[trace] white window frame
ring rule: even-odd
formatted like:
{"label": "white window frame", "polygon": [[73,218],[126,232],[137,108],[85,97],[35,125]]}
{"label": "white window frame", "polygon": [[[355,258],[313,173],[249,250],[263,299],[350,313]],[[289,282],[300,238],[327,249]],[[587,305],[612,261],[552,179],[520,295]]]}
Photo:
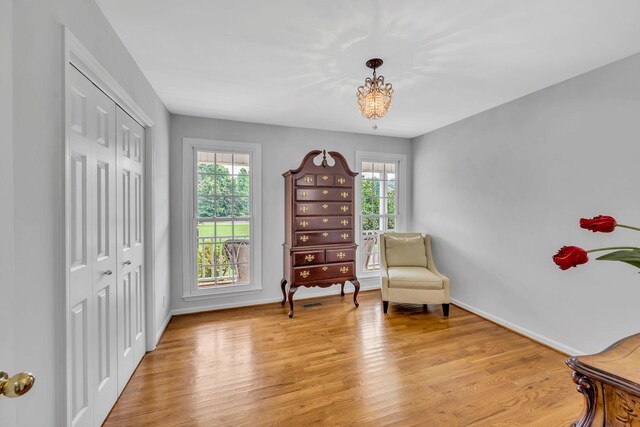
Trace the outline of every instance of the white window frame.
{"label": "white window frame", "polygon": [[[226,141],[191,138],[183,138],[183,300],[187,301],[214,298],[221,296],[260,292],[262,290],[261,247],[261,145],[254,143]],[[246,154],[250,155],[250,216],[252,220],[250,232],[250,271],[251,283],[226,285],[205,289],[198,288],[197,271],[196,201],[197,179],[196,156],[198,150],[217,152],[228,152]]]}
{"label": "white window frame", "polygon": [[356,266],[357,276],[362,278],[379,276],[379,271],[365,271],[362,266],[362,241],[361,222],[362,202],[361,198],[362,162],[396,163],[396,193],[398,198],[396,206],[396,212],[397,216],[396,225],[396,231],[401,232],[406,232],[407,217],[408,213],[407,208],[408,195],[407,191],[408,187],[407,178],[407,156],[403,154],[360,151],[356,151],[356,166],[358,174],[354,188],[356,208],[355,225],[358,247],[356,259]]}

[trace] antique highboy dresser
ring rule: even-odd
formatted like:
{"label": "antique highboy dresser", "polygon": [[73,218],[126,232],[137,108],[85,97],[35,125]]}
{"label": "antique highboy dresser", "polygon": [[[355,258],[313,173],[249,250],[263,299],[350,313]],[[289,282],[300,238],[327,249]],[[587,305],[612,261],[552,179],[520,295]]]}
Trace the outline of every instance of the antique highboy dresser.
{"label": "antique highboy dresser", "polygon": [[[285,233],[284,254],[284,277],[281,283],[284,305],[288,297],[290,306],[289,317],[293,317],[294,310],[293,297],[299,286],[311,287],[315,286],[326,287],[336,284],[341,284],[341,295],[344,296],[344,283],[349,280],[355,287],[354,304],[358,306],[357,297],[360,286],[355,273],[356,247],[354,236],[354,181],[357,174],[351,170],[343,156],[337,152],[328,152],[329,160],[326,152],[316,150],[308,153],[298,168],[284,173],[285,183]],[[318,159],[322,156],[320,164],[314,163],[314,159]],[[331,159],[335,162],[332,166]]]}

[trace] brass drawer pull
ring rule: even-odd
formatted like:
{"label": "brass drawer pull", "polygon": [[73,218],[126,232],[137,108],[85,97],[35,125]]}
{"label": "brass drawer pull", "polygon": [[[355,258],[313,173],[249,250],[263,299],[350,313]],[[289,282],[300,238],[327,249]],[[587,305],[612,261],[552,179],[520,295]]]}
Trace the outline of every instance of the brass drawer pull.
{"label": "brass drawer pull", "polygon": [[321,178],[325,181],[326,181],[330,178],[328,176],[324,176]]}
{"label": "brass drawer pull", "polygon": [[327,191],[326,189],[321,192],[325,195],[329,194],[328,193],[328,189]]}
{"label": "brass drawer pull", "polygon": [[342,220],[341,223],[343,226],[347,226],[349,223],[349,221],[347,220]]}
{"label": "brass drawer pull", "polygon": [[311,254],[307,254],[309,255],[306,255],[304,259],[306,260],[304,261],[310,262],[314,260],[315,259],[315,255]]}
{"label": "brass drawer pull", "polygon": [[323,204],[322,206],[325,210],[326,208],[327,210],[328,206],[327,204]]}
{"label": "brass drawer pull", "polygon": [[349,271],[349,267],[341,267],[340,270],[340,272],[344,274],[348,272]]}
{"label": "brass drawer pull", "polygon": [[306,279],[310,274],[310,272],[305,270],[306,271],[301,271],[300,273],[300,277],[304,278]]}
{"label": "brass drawer pull", "polygon": [[305,206],[301,206],[300,209],[301,212],[306,212],[310,209],[309,208]]}
{"label": "brass drawer pull", "polygon": [[300,224],[301,227],[306,228],[308,226],[308,222],[306,221],[301,221]]}
{"label": "brass drawer pull", "polygon": [[310,238],[306,235],[302,235],[301,234],[300,239],[302,242],[305,242]]}
{"label": "brass drawer pull", "polygon": [[308,193],[303,191],[302,193],[301,191],[301,197],[304,198],[308,196]]}
{"label": "brass drawer pull", "polygon": [[328,235],[327,231],[326,233],[325,231],[322,235],[323,237],[327,237]]}
{"label": "brass drawer pull", "polygon": [[342,192],[341,195],[343,198],[347,198],[349,195],[350,194],[346,192]]}
{"label": "brass drawer pull", "polygon": [[337,181],[339,184],[343,184],[347,181],[343,178],[341,177],[337,179]]}
{"label": "brass drawer pull", "polygon": [[306,176],[303,180],[304,182],[309,183],[313,182],[313,177],[309,176]]}
{"label": "brass drawer pull", "polygon": [[336,258],[342,259],[346,257],[346,254],[343,252],[338,252],[336,256],[338,257]]}
{"label": "brass drawer pull", "polygon": [[323,220],[323,223],[327,223],[329,221],[328,218],[323,218],[322,222]]}
{"label": "brass drawer pull", "polygon": [[347,212],[349,209],[349,207],[347,206],[342,206],[341,209],[343,212]]}
{"label": "brass drawer pull", "polygon": [[341,236],[342,238],[346,240],[347,239],[349,238],[349,234],[347,233],[343,233]]}
{"label": "brass drawer pull", "polygon": [[328,269],[329,268],[325,266],[323,267],[322,268],[323,271],[327,271]]}

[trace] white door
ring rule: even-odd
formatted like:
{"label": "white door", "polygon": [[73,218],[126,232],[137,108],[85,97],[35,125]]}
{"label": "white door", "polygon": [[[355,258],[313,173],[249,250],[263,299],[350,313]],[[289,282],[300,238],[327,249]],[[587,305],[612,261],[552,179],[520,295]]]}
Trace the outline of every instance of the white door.
{"label": "white door", "polygon": [[118,393],[121,393],[136,367],[146,352],[145,341],[145,327],[143,262],[144,258],[143,243],[143,172],[144,128],[117,106],[116,118],[116,137],[118,169],[117,175],[118,199],[117,217],[118,225],[117,239],[118,269],[117,279],[118,287],[117,297],[118,315]]}
{"label": "white door", "polygon": [[70,67],[66,102],[67,132],[69,140],[69,175],[68,179],[69,209],[69,254],[70,296],[69,331],[70,335],[71,419],[74,426],[100,425],[117,399],[116,307],[116,172],[116,149],[115,145],[116,115],[116,104],[72,66],[66,65]]}

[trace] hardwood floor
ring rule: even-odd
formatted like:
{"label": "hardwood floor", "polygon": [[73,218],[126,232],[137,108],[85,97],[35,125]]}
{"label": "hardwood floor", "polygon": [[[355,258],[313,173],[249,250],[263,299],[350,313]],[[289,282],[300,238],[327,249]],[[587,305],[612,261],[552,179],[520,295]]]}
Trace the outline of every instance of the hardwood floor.
{"label": "hardwood floor", "polygon": [[[326,297],[298,302],[294,319],[287,318],[288,307],[274,304],[173,317],[156,351],[146,355],[107,420],[105,426],[251,426],[348,425],[503,426],[526,425],[554,426],[567,425],[578,417],[583,404],[564,362],[565,356],[454,306],[448,319],[444,318],[440,306],[430,306],[426,312],[421,306],[391,304],[388,315],[383,315],[379,291],[360,293],[360,308],[353,307],[351,295]],[[303,308],[302,303],[321,302],[321,306]]]}

